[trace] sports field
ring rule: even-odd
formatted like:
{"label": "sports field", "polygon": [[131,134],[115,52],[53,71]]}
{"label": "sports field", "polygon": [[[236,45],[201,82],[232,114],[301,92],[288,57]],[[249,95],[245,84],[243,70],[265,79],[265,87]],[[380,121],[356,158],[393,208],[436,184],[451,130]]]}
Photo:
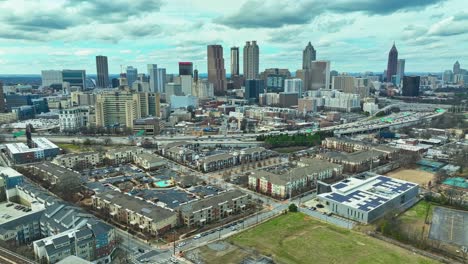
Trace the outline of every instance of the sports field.
{"label": "sports field", "polygon": [[394,178],[416,183],[423,186],[427,186],[428,182],[430,181],[434,184],[434,173],[428,172],[428,171],[413,169],[399,169],[394,171],[393,171],[386,174],[388,176]]}
{"label": "sports field", "polygon": [[462,211],[446,208],[440,207],[436,207],[433,213],[432,222],[429,234],[429,237],[432,239],[439,240],[451,244],[456,244],[460,246],[468,245],[468,212]]}
{"label": "sports field", "polygon": [[228,241],[244,250],[254,250],[264,255],[271,256],[276,263],[362,263],[406,263],[439,263],[380,240],[369,237],[361,233],[340,228],[315,220],[302,213],[290,213],[267,222],[247,231],[231,237]]}

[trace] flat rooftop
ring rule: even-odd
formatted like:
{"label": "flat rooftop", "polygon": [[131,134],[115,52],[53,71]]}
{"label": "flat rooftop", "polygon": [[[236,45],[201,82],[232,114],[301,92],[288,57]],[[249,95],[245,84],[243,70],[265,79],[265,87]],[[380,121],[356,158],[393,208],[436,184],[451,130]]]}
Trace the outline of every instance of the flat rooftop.
{"label": "flat rooftop", "polygon": [[417,184],[384,176],[380,175],[375,176],[367,179],[360,179],[352,177],[341,181],[332,185],[332,192],[318,195],[320,197],[326,198],[363,211],[370,211],[393,199],[401,194],[406,192],[409,190],[418,186]]}
{"label": "flat rooftop", "polygon": [[6,144],[6,146],[11,153],[14,154],[29,152],[31,152],[48,149],[58,149],[58,146],[53,143],[47,139],[45,138],[33,138],[32,140],[36,146],[35,148],[30,148],[24,143],[14,143]]}
{"label": "flat rooftop", "polygon": [[3,202],[1,203],[0,204],[0,225],[12,221],[14,221],[19,218],[27,215],[36,213],[38,211],[35,211],[25,212],[21,210],[15,209],[15,206],[17,206],[20,204],[12,203],[13,205],[8,207],[7,205],[11,203],[7,202]]}

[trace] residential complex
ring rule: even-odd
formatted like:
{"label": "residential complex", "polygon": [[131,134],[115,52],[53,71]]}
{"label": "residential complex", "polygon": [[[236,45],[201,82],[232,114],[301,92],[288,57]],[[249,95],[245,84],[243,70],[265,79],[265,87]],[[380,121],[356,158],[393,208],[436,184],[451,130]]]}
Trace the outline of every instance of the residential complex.
{"label": "residential complex", "polygon": [[237,190],[228,191],[203,199],[190,202],[181,205],[180,210],[181,222],[188,227],[205,225],[214,222],[245,210],[250,203],[250,199],[249,195]]}
{"label": "residential complex", "polygon": [[316,184],[318,180],[325,180],[342,174],[342,166],[331,163],[313,159],[304,159],[299,162],[298,167],[291,169],[288,172],[280,174],[274,173],[274,171],[258,170],[250,174],[248,178],[248,183],[249,189],[280,199],[288,198],[292,195],[296,195],[312,189]]}

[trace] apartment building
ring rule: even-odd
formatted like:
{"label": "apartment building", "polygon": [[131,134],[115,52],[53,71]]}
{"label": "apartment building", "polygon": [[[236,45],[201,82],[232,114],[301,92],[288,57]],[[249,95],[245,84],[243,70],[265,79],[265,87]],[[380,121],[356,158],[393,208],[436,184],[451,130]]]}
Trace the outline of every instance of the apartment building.
{"label": "apartment building", "polygon": [[96,263],[109,263],[112,261],[110,256],[116,247],[116,240],[115,229],[109,225],[99,221],[90,221],[87,224],[80,228],[70,230],[59,234],[35,241],[33,245],[36,260],[42,263],[56,263],[68,257],[73,255],[85,260],[92,261]]}
{"label": "apartment building", "polygon": [[160,117],[160,97],[159,93],[136,93],[128,91],[120,91],[118,92],[110,92],[102,93],[97,95],[95,108],[96,112],[96,125],[99,126],[106,127],[118,125],[132,128],[134,119],[151,116],[156,117]]}
{"label": "apartment building", "polygon": [[245,210],[249,204],[250,196],[238,190],[230,190],[204,199],[191,201],[180,206],[179,211],[181,222],[188,227],[199,226],[218,221],[231,215],[239,213]]}
{"label": "apartment building", "polygon": [[63,166],[63,167],[72,169],[75,168],[86,168],[96,166],[102,163],[101,155],[97,152],[83,152],[81,153],[72,153],[60,155],[54,158],[53,163]]}
{"label": "apartment building", "polygon": [[110,163],[113,164],[118,164],[134,162],[136,155],[144,153],[144,149],[140,147],[133,146],[131,147],[125,147],[113,149],[110,150],[105,153],[105,158],[109,159]]}
{"label": "apartment building", "polygon": [[156,169],[162,167],[166,164],[166,161],[162,158],[154,154],[148,153],[143,153],[139,154],[135,155],[134,163],[142,168],[146,170],[151,170]]}
{"label": "apartment building", "polygon": [[139,232],[142,232],[154,236],[156,236],[169,230],[177,225],[177,214],[171,209],[161,207],[151,202],[146,201],[138,197],[131,196],[117,191],[109,191],[103,193],[97,194],[92,197],[93,203],[93,207],[98,210],[103,214]]}
{"label": "apartment building", "polygon": [[313,188],[318,180],[325,180],[342,174],[342,166],[328,162],[314,159],[303,159],[297,164],[299,165],[286,173],[278,174],[263,170],[259,170],[249,175],[248,181],[249,189],[277,198],[282,199],[288,198],[290,193],[296,195],[309,190]]}
{"label": "apartment building", "polygon": [[205,157],[206,158],[201,159],[200,164],[199,164],[201,169],[205,172],[209,172],[213,171],[234,166],[238,164],[238,156],[233,153],[220,153],[222,154],[217,154]]}

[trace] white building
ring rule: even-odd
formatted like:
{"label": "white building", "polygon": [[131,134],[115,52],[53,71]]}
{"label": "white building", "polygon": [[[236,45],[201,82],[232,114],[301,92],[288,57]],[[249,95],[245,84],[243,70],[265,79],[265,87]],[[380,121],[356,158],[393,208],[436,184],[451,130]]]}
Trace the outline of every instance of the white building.
{"label": "white building", "polygon": [[[302,97],[303,88],[303,84],[302,80],[298,78],[293,78],[295,79],[285,79],[284,82],[284,92],[287,93],[296,93],[300,96],[298,97]],[[267,101],[268,103],[268,100]]]}
{"label": "white building", "polygon": [[59,117],[60,131],[73,131],[77,130],[81,127],[84,127],[88,125],[89,115],[89,108],[85,107],[78,107],[74,108],[64,109],[60,110]]}
{"label": "white building", "polygon": [[334,184],[330,186],[331,190],[330,192],[321,193],[317,195],[317,200],[328,209],[331,213],[363,223],[369,223],[381,217],[391,210],[408,208],[418,201],[417,197],[419,189],[417,184],[380,175],[373,174],[368,179],[362,178],[351,177]]}
{"label": "white building", "polygon": [[192,95],[192,76],[190,75],[181,75],[180,77],[179,75],[181,88],[182,89],[182,93],[185,95]]}
{"label": "white building", "polygon": [[363,104],[363,111],[365,112],[369,112],[370,115],[372,115],[377,112],[379,108],[378,105],[372,102],[367,102]]}
{"label": "white building", "polygon": [[193,83],[192,88],[192,95],[201,98],[207,98],[214,97],[214,88],[213,84],[207,81],[208,80],[203,80],[199,79],[198,81]]}
{"label": "white building", "polygon": [[63,80],[62,75],[62,71],[58,70],[43,70],[42,72],[41,70],[42,86],[49,86],[53,84],[62,84]]}

